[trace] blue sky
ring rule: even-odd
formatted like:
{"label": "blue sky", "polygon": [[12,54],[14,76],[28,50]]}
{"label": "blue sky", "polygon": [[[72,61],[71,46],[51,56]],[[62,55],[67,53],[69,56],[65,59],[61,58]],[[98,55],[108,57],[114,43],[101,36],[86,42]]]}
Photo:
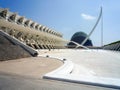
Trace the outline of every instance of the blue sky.
{"label": "blue sky", "polygon": [[[120,19],[119,21],[120,13],[120,0],[0,0],[0,7],[4,8],[8,8],[13,12],[18,12],[19,15],[24,16],[27,18],[37,22],[43,25],[45,25],[59,32],[63,33],[65,39],[70,40],[70,39],[75,32],[82,31],[88,34],[89,33],[96,22],[97,19],[99,15],[101,5],[103,8],[103,24],[104,38],[104,42],[102,43],[106,44],[119,40],[120,40]],[[100,46],[101,44],[101,26],[100,22],[95,30],[95,32],[91,35],[90,39],[92,39],[94,45],[96,46]]]}

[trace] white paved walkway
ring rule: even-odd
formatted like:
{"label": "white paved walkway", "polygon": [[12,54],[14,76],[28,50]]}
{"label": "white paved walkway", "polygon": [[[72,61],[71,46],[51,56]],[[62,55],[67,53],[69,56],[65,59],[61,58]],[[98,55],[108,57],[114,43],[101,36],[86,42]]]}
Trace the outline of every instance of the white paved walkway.
{"label": "white paved walkway", "polygon": [[78,75],[80,74],[85,75],[100,76],[105,77],[120,78],[120,52],[102,51],[104,50],[74,50],[68,49],[70,50],[57,50],[50,52],[42,54],[44,56],[49,55],[51,57],[59,58],[64,59],[64,58],[68,60],[71,60],[75,65],[75,67],[72,74],[76,74]]}
{"label": "white paved walkway", "polygon": [[78,49],[73,50],[69,49],[64,49],[66,50],[57,50],[40,54],[43,56],[49,55],[51,57],[63,59],[66,59],[72,61],[74,63],[74,67],[72,73],[65,75],[64,73],[60,73],[62,74],[58,76],[54,76],[52,77],[63,78],[63,76],[65,81],[65,78],[71,80],[73,79],[77,81],[77,82],[82,81],[94,83],[98,83],[103,85],[103,84],[111,86],[111,85],[120,86],[120,52],[116,52],[101,50],[76,50]]}

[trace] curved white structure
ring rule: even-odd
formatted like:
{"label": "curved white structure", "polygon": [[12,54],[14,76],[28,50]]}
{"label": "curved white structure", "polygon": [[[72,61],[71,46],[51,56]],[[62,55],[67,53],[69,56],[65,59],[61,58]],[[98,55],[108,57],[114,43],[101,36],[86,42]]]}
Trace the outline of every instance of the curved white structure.
{"label": "curved white structure", "polygon": [[20,16],[16,13],[13,13],[11,12],[7,9],[0,8],[0,29],[12,36],[16,38],[30,46],[37,49],[49,49],[64,48],[64,47],[67,42],[67,41],[62,38],[62,34],[51,29],[38,23],[28,19],[22,16]]}

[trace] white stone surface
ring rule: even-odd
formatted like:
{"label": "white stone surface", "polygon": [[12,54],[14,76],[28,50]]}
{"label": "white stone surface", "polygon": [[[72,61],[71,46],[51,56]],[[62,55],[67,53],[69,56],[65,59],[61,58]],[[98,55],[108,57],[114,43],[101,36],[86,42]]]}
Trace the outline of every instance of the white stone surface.
{"label": "white stone surface", "polygon": [[47,77],[60,80],[64,80],[76,82],[80,82],[94,84],[98,84],[100,85],[120,87],[120,56],[120,52],[116,52],[101,50],[76,50],[78,49],[73,50],[69,49],[64,49],[66,50],[61,50],[57,51],[57,50],[52,51],[52,53],[45,53],[41,55],[43,56],[50,55],[48,56],[61,59],[65,59],[64,58],[73,62],[74,66],[73,70],[72,68],[72,73],[67,74],[61,71],[60,73],[56,73],[48,74],[45,76]]}

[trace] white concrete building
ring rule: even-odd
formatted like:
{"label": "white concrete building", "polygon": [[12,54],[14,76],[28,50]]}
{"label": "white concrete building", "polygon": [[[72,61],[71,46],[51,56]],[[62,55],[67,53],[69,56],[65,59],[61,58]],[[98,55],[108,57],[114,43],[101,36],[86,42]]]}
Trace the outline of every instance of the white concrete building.
{"label": "white concrete building", "polygon": [[0,29],[6,32],[10,35],[18,39],[28,45],[34,48],[39,49],[53,49],[64,48],[66,43],[68,42],[66,40],[62,38],[63,36],[62,34],[49,28],[46,26],[39,24],[38,23],[24,17],[19,15],[16,13],[10,12],[9,9],[6,9],[0,8]]}

